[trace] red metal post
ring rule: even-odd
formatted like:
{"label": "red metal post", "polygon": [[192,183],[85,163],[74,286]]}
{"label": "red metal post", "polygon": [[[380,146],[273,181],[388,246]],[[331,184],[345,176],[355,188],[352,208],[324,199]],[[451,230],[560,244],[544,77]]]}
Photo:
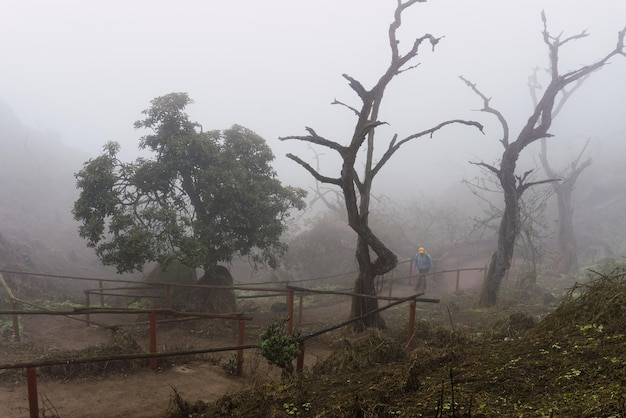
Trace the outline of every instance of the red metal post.
{"label": "red metal post", "polygon": [[297,359],[296,370],[299,374],[303,371],[304,361],[305,350],[305,346],[304,342],[301,342],[299,346],[300,352],[300,353]]}
{"label": "red metal post", "polygon": [[288,319],[287,326],[287,334],[289,335],[293,335],[293,329],[294,299],[294,290],[289,290],[287,296]]}
{"label": "red metal post", "polygon": [[38,399],[37,383],[37,379],[36,375],[37,373],[35,368],[27,368],[26,372],[27,374],[28,395],[29,405],[30,418],[39,418]]}
{"label": "red metal post", "polygon": [[415,321],[416,311],[416,303],[415,299],[411,299],[409,302],[409,310],[410,308],[409,316],[408,331],[408,335],[407,344],[410,344],[412,340],[414,332]]}
{"label": "red metal post", "polygon": [[[157,316],[155,311],[150,313],[150,332],[149,353],[156,353],[157,349],[156,332],[156,318]],[[153,371],[157,369],[157,358],[150,358],[150,367]]]}
{"label": "red metal post", "polygon": [[[238,323],[238,340],[237,342],[238,346],[243,346],[245,339],[245,321],[239,318]],[[243,349],[239,348],[237,351],[237,371],[236,369],[237,376],[241,376],[243,373]]]}

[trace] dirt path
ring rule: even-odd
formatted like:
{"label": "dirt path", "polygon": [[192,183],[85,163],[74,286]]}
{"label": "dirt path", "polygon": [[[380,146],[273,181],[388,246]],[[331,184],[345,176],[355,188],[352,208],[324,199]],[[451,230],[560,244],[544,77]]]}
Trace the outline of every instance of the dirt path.
{"label": "dirt path", "polygon": [[[59,417],[157,417],[165,412],[175,387],[184,399],[195,400],[213,400],[239,387],[246,380],[229,375],[220,365],[196,362],[186,364],[170,365],[159,371],[143,370],[127,374],[117,373],[105,377],[79,378],[67,381],[41,376],[37,379],[41,413],[45,411],[50,417],[55,409]],[[33,360],[54,350],[80,350],[111,341],[111,331],[60,316],[37,316],[23,317],[23,343],[0,342],[2,362]],[[0,382],[0,418],[29,417],[27,385],[24,376],[7,377],[8,371],[3,371],[5,375]],[[172,340],[183,345],[193,340],[183,340],[179,331],[174,328],[172,337],[168,336],[165,329],[160,335],[163,341]],[[189,338],[196,338],[188,331]]]}
{"label": "dirt path", "polygon": [[[177,364],[167,363],[160,372],[144,369],[126,374],[118,373],[86,378],[75,378],[65,381],[47,376],[39,376],[38,391],[40,399],[40,411],[54,411],[62,418],[153,417],[159,417],[165,413],[175,388],[184,399],[192,402],[198,400],[209,401],[269,376],[279,377],[279,370],[265,362],[255,350],[246,350],[244,354],[244,377],[231,376],[222,366],[233,353],[220,353],[214,361],[202,362],[198,360]],[[111,331],[61,316],[23,316],[23,342],[19,344],[0,340],[0,363],[33,360],[52,350],[81,350],[111,341]],[[236,346],[236,332],[227,326],[207,328],[207,323],[199,321],[188,325],[158,325],[158,351],[173,351],[196,348]],[[25,377],[0,371],[0,418],[29,417],[27,386]],[[301,325],[306,330],[313,331],[344,321],[350,313],[350,299],[338,296],[326,302],[317,302],[304,308]],[[311,368],[331,354],[331,347],[324,338],[316,338],[307,343],[305,354],[305,368]],[[286,313],[254,313],[254,321],[247,325],[247,343],[255,343],[261,328],[273,319],[284,317]],[[147,327],[136,328],[133,337],[143,349],[147,350],[148,342]],[[403,283],[394,287],[393,296],[404,296],[414,293],[413,286]],[[443,283],[430,283],[427,297],[438,297]],[[107,323],[125,323],[129,319],[97,317],[92,319]],[[295,309],[296,322],[300,323],[299,308]]]}
{"label": "dirt path", "polygon": [[[38,382],[38,393],[44,404],[40,411],[53,406],[59,416],[65,418],[77,417],[81,418],[122,417],[151,418],[161,416],[167,409],[174,387],[183,398],[192,401],[199,400],[210,401],[238,388],[243,383],[242,379],[227,376],[219,366],[197,363],[186,365],[174,366],[164,371],[155,372],[147,370],[136,373],[103,378],[73,380],[67,383],[45,380]],[[0,417],[13,418],[29,417],[27,388],[23,381],[20,385],[0,386]]]}
{"label": "dirt path", "polygon": [[[55,416],[53,412],[62,418],[159,417],[165,413],[175,388],[183,399],[193,402],[197,400],[211,401],[240,387],[263,378],[280,375],[278,368],[268,365],[255,350],[245,350],[244,355],[244,376],[238,377],[229,374],[223,366],[233,353],[217,353],[211,362],[196,360],[173,365],[177,359],[169,360],[159,372],[145,369],[125,374],[116,372],[103,377],[75,378],[65,381],[47,376],[40,376],[37,380],[41,416]],[[22,317],[23,332],[21,344],[0,339],[0,363],[7,363],[17,361],[24,362],[39,359],[42,355],[58,350],[82,350],[112,341],[111,331],[61,316],[32,315]],[[174,351],[194,348],[236,346],[236,334],[226,326],[221,330],[209,329],[206,322],[201,321],[180,325],[158,325],[158,351]],[[23,374],[10,370],[0,370],[0,418],[14,418],[29,417],[27,381]],[[305,367],[311,367],[328,355],[329,349],[321,343],[307,346],[305,358]],[[271,321],[272,314],[259,316],[248,327],[248,343],[254,343],[261,327],[259,320]],[[147,351],[148,334],[145,326],[136,328],[133,337]],[[119,318],[101,318],[97,321],[107,323],[125,323]],[[325,308],[324,315],[333,315],[333,309]],[[317,311],[313,317],[319,318]]]}

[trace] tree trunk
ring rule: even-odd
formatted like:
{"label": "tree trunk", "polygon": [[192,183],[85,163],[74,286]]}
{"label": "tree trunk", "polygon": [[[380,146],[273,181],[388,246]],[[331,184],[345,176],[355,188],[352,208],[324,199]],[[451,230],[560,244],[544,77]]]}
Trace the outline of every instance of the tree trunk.
{"label": "tree trunk", "polygon": [[[560,184],[553,184],[554,191],[557,197],[558,217],[557,246],[557,254],[554,261],[554,268],[556,273],[561,274],[569,274],[578,271],[578,250],[573,221],[572,195],[578,177],[591,163],[591,159],[587,159],[579,166],[579,162],[589,142],[588,140],[577,159],[572,162],[570,166],[570,171]],[[546,140],[542,139],[541,145],[540,160],[544,169],[549,176],[558,177],[548,162]]]}
{"label": "tree trunk", "polygon": [[557,255],[555,259],[555,271],[560,274],[568,274],[578,270],[578,253],[577,244],[573,224],[573,210],[571,207],[571,190],[560,189],[557,191],[558,211],[558,240]]}
{"label": "tree trunk", "polygon": [[[236,297],[234,291],[230,289],[214,288],[209,289],[196,289],[197,299],[200,303],[198,307],[199,309],[214,313],[232,313],[236,312]],[[198,282],[198,284],[209,285],[232,286],[233,282],[232,276],[227,268],[223,266],[218,265],[214,267],[206,270],[204,275]]]}
{"label": "tree trunk", "polygon": [[[372,264],[370,260],[369,248],[365,240],[359,236],[357,240],[357,249],[356,254],[359,265],[359,275],[354,285],[354,293],[362,295],[376,295],[375,280],[376,275],[372,268]],[[360,317],[378,309],[378,300],[374,298],[356,296],[352,298],[351,318],[355,318]],[[386,328],[386,323],[378,311],[370,314],[359,320],[353,323],[352,329],[356,332],[361,332],[368,328]]]}
{"label": "tree trunk", "polygon": [[525,250],[525,255],[526,263],[530,263],[530,265],[525,273],[522,277],[518,282],[520,288],[525,288],[530,287],[536,285],[537,279],[537,254],[538,252],[534,246],[533,239],[529,230],[523,227],[523,232],[521,236],[524,238],[525,244],[524,246]]}
{"label": "tree trunk", "polygon": [[499,228],[497,252],[495,254],[495,258],[490,265],[479,299],[479,307],[490,307],[496,304],[498,291],[502,281],[507,271],[510,267],[516,240],[520,231],[520,215],[519,200],[521,195],[517,187],[514,172],[516,164],[517,155],[512,156],[506,150],[503,157],[499,178],[504,192],[505,207]]}

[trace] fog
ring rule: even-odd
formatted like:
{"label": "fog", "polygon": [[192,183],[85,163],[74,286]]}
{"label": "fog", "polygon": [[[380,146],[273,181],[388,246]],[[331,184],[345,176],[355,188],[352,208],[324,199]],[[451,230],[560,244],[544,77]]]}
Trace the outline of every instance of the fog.
{"label": "fog", "polygon": [[[344,144],[349,138],[355,120],[344,108],[329,105],[334,98],[358,106],[357,99],[340,74],[348,73],[369,88],[387,67],[389,56],[387,33],[395,1],[329,0],[310,2],[281,0],[222,2],[114,1],[103,3],[72,1],[7,1],[0,17],[0,47],[3,57],[0,98],[9,104],[23,123],[35,129],[55,132],[63,143],[93,157],[107,140],[119,141],[125,158],[134,159],[140,134],[132,127],[152,98],[175,91],[186,91],[195,101],[188,113],[207,129],[224,129],[237,122],[264,136],[276,154],[275,167],[287,183],[308,188],[313,182],[308,174],[284,155],[291,151],[307,159],[314,155],[302,143],[278,141],[278,137],[303,134],[305,125],[313,127],[320,134]],[[499,126],[487,115],[476,111],[482,104],[457,77],[461,74],[479,85],[495,107],[503,112],[514,130],[526,121],[531,107],[526,81],[533,67],[546,67],[547,53],[541,35],[540,11],[545,10],[551,32],[568,36],[587,30],[590,36],[564,48],[561,57],[562,69],[571,69],[601,57],[615,45],[617,31],[626,24],[626,3],[620,0],[503,2],[499,1],[435,0],[414,6],[405,14],[399,45],[408,49],[415,37],[427,32],[444,37],[433,54],[428,47],[422,49],[419,67],[400,76],[390,85],[380,118],[389,124],[378,133],[379,150],[394,133],[405,136],[450,118],[476,119],[487,125],[486,136],[467,128],[448,128],[431,138],[408,144],[386,167],[375,186],[375,192],[418,198],[480,173],[467,160],[494,162],[501,151]],[[626,109],[626,60],[615,58],[611,64],[590,78],[571,100],[552,130],[558,141],[591,137],[599,141],[624,130]],[[325,153],[321,161],[324,174],[337,174],[336,157],[321,149]]]}
{"label": "fog", "polygon": [[[137,157],[140,133],[132,127],[153,98],[173,92],[186,92],[196,102],[186,110],[205,130],[224,129],[238,123],[265,137],[276,156],[274,166],[284,184],[310,189],[315,185],[311,175],[284,155],[291,152],[315,165],[314,151],[298,141],[279,141],[279,137],[305,134],[305,126],[313,127],[320,135],[344,144],[350,140],[355,118],[346,108],[329,104],[335,99],[357,108],[361,104],[341,74],[349,74],[369,89],[386,70],[389,60],[388,28],[396,2],[391,0],[250,1],[112,1],[101,3],[74,1],[5,1],[0,16],[0,50],[3,56],[0,83],[0,110],[13,117],[0,117],[0,144],[3,205],[23,214],[26,206],[36,216],[49,216],[53,206],[69,212],[73,199],[74,177],[82,162],[99,154],[106,141],[118,141],[122,147],[121,157],[128,161]],[[589,36],[563,46],[559,57],[562,72],[599,60],[615,47],[618,32],[626,25],[626,2],[621,0],[571,1],[433,0],[412,6],[404,15],[399,37],[401,51],[406,51],[416,38],[428,32],[441,39],[434,52],[426,45],[420,50],[419,66],[396,77],[387,90],[379,118],[387,124],[377,129],[378,158],[394,134],[402,138],[451,119],[476,120],[485,125],[485,135],[467,126],[449,126],[430,137],[406,143],[385,166],[374,183],[373,193],[396,202],[445,202],[465,211],[478,203],[461,182],[484,174],[468,161],[496,164],[501,153],[501,128],[493,116],[479,111],[483,103],[458,77],[462,75],[476,84],[508,121],[513,138],[529,117],[532,105],[527,82],[534,68],[546,68],[549,56],[542,38],[541,11],[545,11],[551,33],[565,38],[585,31]],[[587,213],[594,214],[590,189],[622,183],[626,177],[621,162],[626,154],[626,58],[619,56],[586,80],[554,121],[549,142],[552,167],[559,172],[575,159],[587,140],[591,141],[586,155],[595,161],[582,177],[578,201],[587,203]],[[339,158],[327,149],[317,147],[321,173],[334,178],[339,175]],[[523,151],[519,171],[537,167],[538,143]],[[43,179],[37,188],[27,189],[24,179],[29,175]],[[32,205],[31,195],[47,201],[47,205]],[[611,241],[615,249],[623,248],[625,238]],[[11,225],[12,218],[2,217],[3,225]],[[585,231],[598,230],[588,221]]]}

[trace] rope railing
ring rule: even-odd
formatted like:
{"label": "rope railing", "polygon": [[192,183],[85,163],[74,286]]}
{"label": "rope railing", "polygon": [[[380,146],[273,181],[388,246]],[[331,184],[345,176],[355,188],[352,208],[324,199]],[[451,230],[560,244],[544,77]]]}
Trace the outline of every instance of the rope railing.
{"label": "rope railing", "polygon": [[[237,351],[237,375],[242,375],[243,355],[243,350],[257,348],[256,344],[244,344],[245,321],[253,319],[240,313],[230,314],[215,314],[199,312],[182,312],[171,309],[141,309],[119,308],[91,308],[75,308],[71,310],[56,310],[42,309],[38,311],[30,310],[0,310],[0,315],[61,315],[66,316],[96,314],[129,314],[150,313],[150,343],[149,353],[136,353],[80,358],[51,359],[25,362],[19,362],[0,364],[0,369],[25,369],[28,382],[29,408],[32,417],[39,417],[39,410],[37,392],[37,378],[36,368],[48,366],[137,359],[150,359],[150,367],[156,370],[158,358],[191,355],[227,351]],[[211,318],[236,319],[239,323],[238,342],[237,346],[176,351],[172,352],[157,352],[156,345],[156,313],[194,318]],[[302,372],[303,368],[305,348],[305,341],[349,325],[366,317],[409,301],[410,305],[407,345],[412,341],[415,318],[415,302],[439,303],[439,299],[420,298],[421,294],[417,294],[406,297],[390,297],[366,295],[339,291],[327,291],[288,286],[284,288],[269,288],[275,291],[287,292],[289,304],[289,324],[287,332],[293,335],[293,316],[294,292],[307,293],[341,295],[352,297],[370,297],[390,301],[388,305],[381,307],[366,314],[308,334],[300,339],[300,354],[297,359],[296,371]],[[203,285],[203,287],[226,287]],[[243,286],[232,286],[232,288],[240,288]],[[108,328],[115,329],[123,325]]]}

